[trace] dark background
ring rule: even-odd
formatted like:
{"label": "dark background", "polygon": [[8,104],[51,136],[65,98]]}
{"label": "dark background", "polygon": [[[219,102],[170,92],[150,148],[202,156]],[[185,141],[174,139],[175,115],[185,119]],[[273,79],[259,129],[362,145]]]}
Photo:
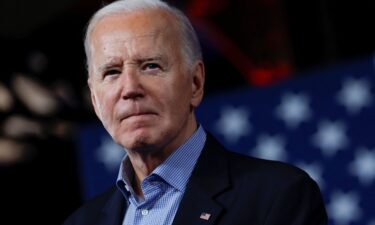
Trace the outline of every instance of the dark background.
{"label": "dark background", "polygon": [[[0,2],[0,48],[1,76],[0,83],[8,89],[14,101],[10,108],[0,111],[0,143],[5,140],[23,145],[21,153],[11,159],[2,157],[0,148],[0,202],[2,209],[0,213],[0,224],[58,224],[82,202],[75,139],[76,129],[81,125],[96,120],[88,100],[83,46],[82,42],[85,26],[92,13],[107,1],[73,0],[50,1],[46,0],[14,0]],[[206,95],[211,95],[241,87],[259,88],[273,84],[286,79],[296,79],[306,72],[349,61],[372,54],[375,48],[374,20],[375,1],[306,1],[264,0],[244,1],[208,0],[168,1],[183,10],[188,14],[197,30],[202,43],[207,71]],[[31,79],[49,92],[58,104],[58,109],[48,114],[41,114],[30,108],[15,90],[16,86],[15,78],[20,74]],[[41,127],[40,133],[20,131],[16,134],[8,131],[6,125],[15,115],[29,120]]]}

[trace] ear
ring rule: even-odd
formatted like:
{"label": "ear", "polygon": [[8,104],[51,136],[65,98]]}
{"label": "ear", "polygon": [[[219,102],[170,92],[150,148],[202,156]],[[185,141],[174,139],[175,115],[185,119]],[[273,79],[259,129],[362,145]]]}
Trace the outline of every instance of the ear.
{"label": "ear", "polygon": [[193,68],[192,75],[192,93],[191,104],[194,108],[198,106],[200,103],[203,97],[204,92],[205,72],[204,63],[201,61],[197,61],[194,66]]}
{"label": "ear", "polygon": [[91,101],[95,112],[99,119],[101,119],[100,108],[100,104],[97,99],[95,95],[92,82],[93,82],[91,77],[89,77],[87,81],[90,92]]}

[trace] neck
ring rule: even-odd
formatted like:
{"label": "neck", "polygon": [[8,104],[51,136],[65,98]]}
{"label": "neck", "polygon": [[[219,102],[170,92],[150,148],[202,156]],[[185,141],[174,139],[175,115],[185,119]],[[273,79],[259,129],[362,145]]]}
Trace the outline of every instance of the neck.
{"label": "neck", "polygon": [[177,137],[175,137],[173,141],[169,142],[169,145],[157,150],[153,149],[149,149],[146,151],[133,151],[128,149],[127,153],[129,158],[131,162],[135,173],[135,177],[132,185],[135,191],[139,196],[143,196],[141,188],[141,184],[144,179],[154,171],[156,167],[157,167],[161,164],[175,151],[185,142],[190,138],[197,128],[195,121],[190,127],[183,132]]}
{"label": "neck", "polygon": [[154,156],[150,155],[136,154],[128,152],[128,155],[133,167],[135,174],[135,176],[132,184],[133,188],[137,195],[143,197],[143,193],[141,188],[141,184],[144,179],[154,171],[156,167],[160,165],[169,155],[162,155]]}
{"label": "neck", "polygon": [[129,152],[128,155],[134,169],[136,177],[141,181],[143,181],[147,176],[151,174],[153,170],[163,162],[170,154],[152,155],[137,154],[133,154]]}

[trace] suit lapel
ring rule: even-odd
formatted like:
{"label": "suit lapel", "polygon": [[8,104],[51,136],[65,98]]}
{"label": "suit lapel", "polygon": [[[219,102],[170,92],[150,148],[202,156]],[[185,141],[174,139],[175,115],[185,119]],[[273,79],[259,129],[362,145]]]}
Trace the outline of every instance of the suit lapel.
{"label": "suit lapel", "polygon": [[207,137],[207,141],[200,157],[189,181],[185,193],[175,217],[172,225],[213,225],[223,210],[223,209],[215,200],[222,192],[229,188],[230,184],[229,181],[228,162],[225,156],[225,151],[221,145],[214,140],[214,138],[209,135]]}
{"label": "suit lapel", "polygon": [[104,207],[103,208],[101,216],[99,220],[98,221],[98,225],[121,225],[124,217],[127,206],[127,204],[125,204],[125,200],[123,194],[122,196],[121,192],[116,189],[113,194],[108,200]]}

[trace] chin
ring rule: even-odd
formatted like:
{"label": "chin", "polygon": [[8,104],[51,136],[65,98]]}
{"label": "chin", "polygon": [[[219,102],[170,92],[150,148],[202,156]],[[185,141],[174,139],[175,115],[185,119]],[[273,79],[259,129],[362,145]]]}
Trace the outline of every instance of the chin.
{"label": "chin", "polygon": [[144,151],[141,149],[150,149],[154,147],[155,145],[156,147],[155,142],[151,136],[144,132],[142,133],[138,133],[135,135],[136,134],[126,135],[120,142],[126,149],[134,151]]}
{"label": "chin", "polygon": [[161,127],[163,126],[152,126],[134,127],[131,130],[128,126],[126,130],[122,129],[119,129],[117,135],[116,141],[126,149],[132,151],[143,152],[147,151],[148,152],[156,151],[167,142],[166,139],[168,140],[168,136],[166,132]]}

